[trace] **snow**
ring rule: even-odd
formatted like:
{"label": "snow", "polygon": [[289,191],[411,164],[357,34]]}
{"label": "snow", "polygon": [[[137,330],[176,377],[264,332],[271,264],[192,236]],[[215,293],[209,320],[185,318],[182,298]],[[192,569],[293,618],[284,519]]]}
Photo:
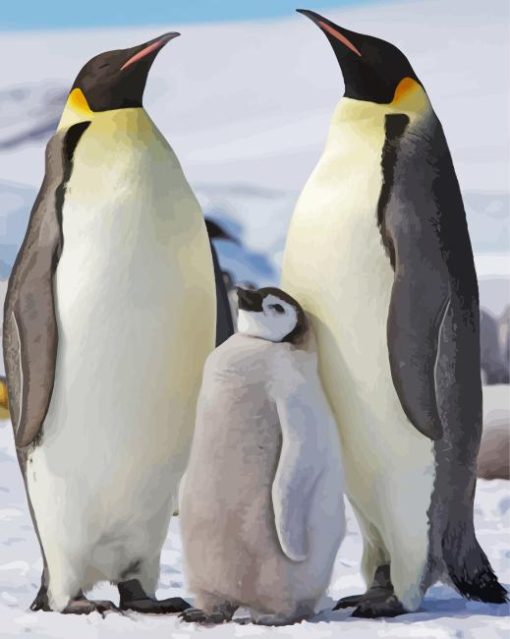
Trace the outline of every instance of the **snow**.
{"label": "snow", "polygon": [[[0,528],[2,532],[0,547],[0,636],[18,636],[29,632],[33,637],[72,638],[137,636],[185,638],[193,636],[198,627],[180,621],[174,616],[159,617],[130,613],[124,614],[108,613],[104,619],[95,613],[87,617],[64,616],[57,613],[31,612],[27,610],[37,591],[42,565],[39,550],[26,503],[22,480],[15,455],[10,422],[0,422]],[[361,537],[352,511],[347,504],[348,521],[346,537],[337,556],[330,588],[321,605],[323,611],[310,621],[289,627],[270,629],[237,623],[199,630],[202,638],[257,637],[306,637],[310,639],[345,637],[350,639],[378,637],[437,639],[482,637],[486,639],[505,637],[510,630],[508,607],[466,601],[447,586],[437,585],[430,589],[419,612],[388,620],[357,620],[349,617],[350,611],[331,612],[331,608],[339,597],[357,593],[364,587],[358,569],[361,553]],[[510,482],[502,480],[485,481],[479,480],[475,508],[475,518],[478,536],[502,582],[510,583],[509,529],[510,525]],[[162,555],[159,597],[180,596],[191,599],[184,582],[178,518],[173,518]],[[107,584],[93,590],[92,596],[118,601],[117,590]]]}
{"label": "snow", "polygon": [[[284,20],[220,24],[86,30],[1,33],[0,56],[9,63],[3,65],[0,86],[0,278],[7,278],[25,229],[28,213],[43,175],[45,143],[57,120],[64,97],[81,64],[98,52],[141,42],[167,30],[180,30],[183,35],[160,54],[149,77],[145,106],[175,149],[207,215],[219,221],[242,243],[218,242],[222,265],[239,279],[262,285],[277,282],[287,226],[298,194],[321,153],[332,112],[342,90],[341,75],[327,41],[317,28],[300,15]],[[412,0],[323,12],[341,25],[392,40],[406,52],[427,89],[447,134],[465,200],[481,289],[482,304],[498,315],[510,301],[509,152],[509,6],[506,0]],[[40,582],[41,560],[13,447],[10,423],[0,421],[0,637],[29,633],[35,637],[189,637],[199,632],[172,617],[108,614],[104,620],[98,614],[80,618],[27,610]],[[419,612],[392,620],[365,621],[349,618],[349,611],[331,613],[332,604],[341,596],[358,592],[363,586],[359,571],[361,540],[352,512],[348,507],[348,533],[337,558],[330,590],[316,619],[292,627],[267,629],[237,623],[199,631],[204,638],[253,637],[368,638],[373,637],[468,638],[509,636],[508,607],[467,602],[446,586],[431,587]],[[500,480],[478,482],[475,513],[478,536],[502,582],[510,583],[510,482]],[[159,596],[188,596],[182,574],[178,519],[173,519],[164,549]],[[508,399],[508,391],[487,394],[489,408],[497,412]],[[117,599],[114,588],[101,585],[92,595]],[[1,298],[6,284],[0,281]]]}

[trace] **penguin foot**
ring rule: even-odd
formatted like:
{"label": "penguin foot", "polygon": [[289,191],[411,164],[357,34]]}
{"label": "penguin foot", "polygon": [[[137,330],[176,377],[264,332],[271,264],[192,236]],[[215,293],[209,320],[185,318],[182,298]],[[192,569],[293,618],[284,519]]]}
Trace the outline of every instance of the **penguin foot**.
{"label": "penguin foot", "polygon": [[362,594],[345,597],[340,599],[332,610],[338,610],[353,607],[358,607],[364,605],[368,605],[372,603],[387,600],[393,593],[393,589],[382,588],[378,587],[372,587],[366,592]]}
{"label": "penguin foot", "polygon": [[106,612],[111,611],[120,611],[113,602],[106,600],[89,600],[83,597],[71,600],[61,613],[66,614],[89,614],[93,612],[98,612],[103,618]]}
{"label": "penguin foot", "polygon": [[334,611],[346,608],[358,606],[363,600],[366,596],[366,593],[363,594],[348,596],[340,599],[334,607],[333,609]]}
{"label": "penguin foot", "polygon": [[254,624],[268,626],[281,626],[290,625],[299,621],[303,620],[304,616],[292,614],[292,615],[281,614],[275,613],[277,614],[260,614],[251,618]]}
{"label": "penguin foot", "polygon": [[43,610],[44,611],[51,611],[51,607],[50,607],[48,598],[47,589],[46,585],[41,585],[41,586],[34,600],[30,606],[30,610],[35,611]]}
{"label": "penguin foot", "polygon": [[147,597],[148,598],[130,601],[122,601],[120,605],[121,610],[128,610],[136,612],[154,614],[168,614],[183,613],[189,609],[190,609],[190,604],[180,597],[175,597],[162,600],[158,600]]}
{"label": "penguin foot", "polygon": [[130,610],[136,612],[154,614],[173,614],[182,612],[191,607],[190,604],[179,597],[170,598],[158,601],[146,593],[138,579],[132,579],[118,584],[120,598],[120,602],[119,606],[121,610]]}
{"label": "penguin foot", "polygon": [[337,610],[352,607],[365,607],[374,602],[379,602],[390,599],[394,592],[393,586],[391,582],[390,573],[390,568],[389,564],[384,564],[377,567],[372,584],[365,593],[357,595],[345,597],[339,600],[333,610]]}
{"label": "penguin foot", "polygon": [[180,613],[179,617],[184,621],[191,623],[199,623],[205,625],[221,624],[230,621],[231,616],[220,610],[216,610],[210,613],[206,613],[203,609],[189,607],[189,608]]}
{"label": "penguin foot", "polygon": [[367,618],[390,617],[394,617],[406,613],[407,611],[393,593],[384,599],[375,600],[373,599],[367,599],[360,602],[353,612],[351,617]]}

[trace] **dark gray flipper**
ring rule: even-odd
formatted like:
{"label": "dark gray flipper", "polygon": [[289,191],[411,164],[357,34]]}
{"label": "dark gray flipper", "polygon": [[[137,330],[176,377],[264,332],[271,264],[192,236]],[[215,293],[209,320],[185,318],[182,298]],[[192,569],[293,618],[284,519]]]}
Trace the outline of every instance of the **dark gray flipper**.
{"label": "dark gray flipper", "polygon": [[473,257],[462,198],[444,133],[433,112],[416,123],[410,123],[407,116],[400,114],[386,115],[386,141],[382,158],[384,178],[378,212],[382,237],[395,271],[387,328],[389,355],[393,381],[403,408],[412,424],[422,433],[435,441],[436,477],[429,514],[431,545],[436,556],[442,557],[452,581],[464,596],[492,602],[505,602],[506,591],[499,583],[476,539],[473,523],[473,503],[476,478],[476,463],[482,428],[482,399],[480,369],[479,317],[478,289]]}
{"label": "dark gray flipper", "polygon": [[58,338],[53,296],[53,277],[62,249],[61,217],[66,183],[71,173],[73,153],[80,138],[90,123],[85,122],[74,125],[66,131],[56,133],[50,140],[46,149],[46,166],[44,180],[32,210],[26,234],[12,271],[5,302],[3,344],[8,387],[10,413],[15,434],[16,447],[21,448],[33,442],[40,430],[48,409],[53,387]]}
{"label": "dark gray flipper", "polygon": [[[449,262],[460,259],[465,261],[464,254],[471,258],[471,267],[457,277],[468,282],[466,304],[477,304],[477,288],[470,246],[460,192],[456,202],[451,193],[457,187],[454,173],[449,174],[444,166],[437,166],[435,162],[443,164],[445,159],[437,156],[448,152],[445,143],[415,137],[420,133],[409,131],[409,119],[405,114],[386,115],[386,141],[383,151],[382,164],[384,181],[378,208],[379,223],[384,242],[395,270],[395,275],[388,317],[387,334],[392,378],[403,408],[410,421],[422,433],[435,441],[442,436],[443,430],[436,397],[435,370],[441,324],[451,295],[457,292],[450,289],[452,274]],[[465,319],[469,321],[472,308],[468,307]],[[449,253],[451,242],[455,242],[454,254]],[[477,354],[475,349],[473,356],[476,367]]]}
{"label": "dark gray flipper", "polygon": [[213,244],[213,239],[226,239],[230,241],[235,241],[232,237],[225,232],[219,225],[211,220],[207,219],[206,225],[209,236],[213,261],[215,278],[217,307],[216,346],[220,345],[234,333],[234,327],[231,309],[223,276],[216,250]]}

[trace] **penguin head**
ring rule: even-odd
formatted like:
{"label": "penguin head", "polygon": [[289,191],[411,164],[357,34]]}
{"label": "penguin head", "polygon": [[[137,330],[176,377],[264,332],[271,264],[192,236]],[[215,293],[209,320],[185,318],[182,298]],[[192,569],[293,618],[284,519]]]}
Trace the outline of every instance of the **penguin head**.
{"label": "penguin head", "polygon": [[274,342],[285,342],[298,343],[307,331],[307,323],[304,311],[296,300],[280,289],[271,287],[262,288],[257,290],[250,290],[238,287],[237,291],[239,312],[238,317],[238,332],[242,334],[263,339]]}
{"label": "penguin head", "polygon": [[142,44],[126,49],[113,50],[99,54],[86,63],[77,75],[68,97],[64,111],[71,111],[73,123],[91,119],[95,113],[126,108],[136,108],[142,106],[142,100],[148,73],[159,51],[171,40],[181,34],[172,31]]}
{"label": "penguin head", "polygon": [[381,39],[347,30],[312,11],[298,9],[297,11],[309,18],[323,31],[332,46],[344,78],[345,90],[344,96],[352,99],[380,104],[391,104],[402,100],[409,91],[420,91],[424,94],[423,88],[406,56],[394,45]]}

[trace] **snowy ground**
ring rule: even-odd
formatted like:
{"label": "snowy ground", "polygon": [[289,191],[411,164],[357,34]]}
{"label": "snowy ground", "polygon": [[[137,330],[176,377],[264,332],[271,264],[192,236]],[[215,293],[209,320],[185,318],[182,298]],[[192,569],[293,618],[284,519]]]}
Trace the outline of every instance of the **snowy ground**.
{"label": "snowy ground", "polygon": [[[28,634],[39,639],[47,637],[69,639],[134,636],[183,639],[195,634],[203,638],[254,637],[297,637],[320,639],[345,637],[349,639],[369,639],[373,637],[436,639],[490,639],[509,636],[510,624],[507,606],[492,606],[463,600],[449,587],[438,585],[430,589],[419,612],[390,620],[356,620],[349,617],[349,612],[330,612],[334,602],[340,597],[358,592],[363,586],[359,571],[361,540],[357,525],[349,508],[347,534],[337,557],[330,589],[321,606],[325,611],[317,615],[312,621],[289,627],[269,629],[236,623],[207,629],[185,624],[174,617],[156,617],[131,613],[124,615],[110,613],[104,619],[95,613],[87,617],[64,616],[57,613],[29,612],[28,608],[37,591],[41,569],[39,551],[26,504],[22,482],[13,448],[11,428],[9,422],[0,422],[0,637]],[[510,584],[510,489],[509,482],[499,481],[478,481],[475,515],[478,536],[501,580]],[[174,518],[163,551],[159,596],[188,596],[183,580],[178,520]],[[115,599],[116,590],[106,586],[95,589],[93,595]]]}

